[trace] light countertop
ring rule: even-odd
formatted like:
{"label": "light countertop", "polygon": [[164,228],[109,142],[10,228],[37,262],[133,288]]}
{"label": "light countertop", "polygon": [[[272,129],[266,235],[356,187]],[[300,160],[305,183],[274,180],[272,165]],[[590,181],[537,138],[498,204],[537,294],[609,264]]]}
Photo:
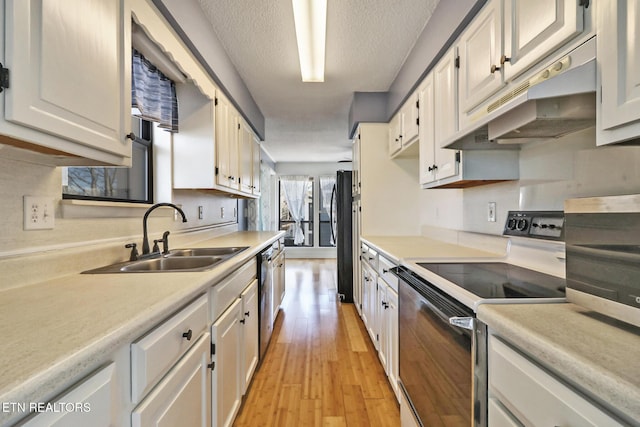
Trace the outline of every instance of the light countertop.
{"label": "light countertop", "polygon": [[640,329],[598,314],[574,304],[533,304],[481,305],[478,310],[477,318],[486,323],[495,333],[522,350],[550,370],[563,377],[606,406],[618,408],[634,425],[640,424]]}
{"label": "light countertop", "polygon": [[[250,246],[245,251],[207,271],[122,274],[78,274],[0,292],[0,334],[3,349],[0,353],[0,402],[43,402],[61,390],[61,385],[72,383],[81,374],[108,361],[117,349],[133,341],[176,311],[207,291],[207,289],[256,255],[263,248],[279,238],[284,232],[236,232],[196,243],[194,247]],[[0,425],[11,415],[0,413]]]}
{"label": "light countertop", "polygon": [[362,236],[361,241],[366,244],[373,247],[389,259],[397,263],[406,258],[483,258],[488,257],[493,258],[505,255],[487,250],[482,250],[429,238],[418,236]]}

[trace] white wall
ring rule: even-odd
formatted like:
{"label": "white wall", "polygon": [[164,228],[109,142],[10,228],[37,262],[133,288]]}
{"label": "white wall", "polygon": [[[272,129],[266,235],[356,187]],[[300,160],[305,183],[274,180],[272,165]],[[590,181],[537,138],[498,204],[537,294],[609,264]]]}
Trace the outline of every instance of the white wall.
{"label": "white wall", "polygon": [[[520,152],[520,180],[460,190],[424,190],[425,194],[421,201],[422,224],[482,233],[501,234],[508,210],[564,210],[564,200],[569,198],[640,193],[640,147],[616,145],[603,147],[595,147],[595,129],[591,128],[558,139],[523,145]],[[493,223],[487,221],[487,202],[497,202],[497,221]]]}

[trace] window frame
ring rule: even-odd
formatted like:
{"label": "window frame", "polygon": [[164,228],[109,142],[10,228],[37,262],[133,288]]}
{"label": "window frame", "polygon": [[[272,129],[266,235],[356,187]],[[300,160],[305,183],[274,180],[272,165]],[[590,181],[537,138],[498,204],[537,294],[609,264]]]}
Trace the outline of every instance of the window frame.
{"label": "window frame", "polygon": [[[62,200],[82,200],[126,203],[139,204],[150,204],[154,203],[154,186],[153,173],[154,169],[153,142],[153,131],[154,123],[150,121],[141,118],[137,118],[139,121],[139,125],[137,132],[133,132],[136,136],[131,142],[139,144],[146,149],[146,182],[147,180],[146,191],[147,197],[145,200],[137,199],[130,199],[110,197],[95,196],[79,195],[66,193],[62,192]],[[137,137],[136,133],[141,135]],[[106,169],[110,166],[104,166]]]}

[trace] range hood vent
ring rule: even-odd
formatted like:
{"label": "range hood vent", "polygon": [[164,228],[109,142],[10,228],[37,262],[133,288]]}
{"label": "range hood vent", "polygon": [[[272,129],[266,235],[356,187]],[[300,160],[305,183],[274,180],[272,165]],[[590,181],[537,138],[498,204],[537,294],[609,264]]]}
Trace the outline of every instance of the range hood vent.
{"label": "range hood vent", "polygon": [[592,39],[563,58],[514,88],[484,108],[484,118],[478,120],[477,125],[462,137],[447,145],[448,148],[468,150],[473,149],[519,149],[517,144],[559,137],[594,126],[596,117],[596,78],[595,39]]}

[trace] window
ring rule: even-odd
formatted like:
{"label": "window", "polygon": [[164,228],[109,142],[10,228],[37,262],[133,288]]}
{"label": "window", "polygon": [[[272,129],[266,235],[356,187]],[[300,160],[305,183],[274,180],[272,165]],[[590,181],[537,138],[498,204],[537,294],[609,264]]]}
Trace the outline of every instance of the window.
{"label": "window", "polygon": [[152,148],[152,122],[132,117],[132,128],[135,134],[140,136],[135,139],[132,144],[132,168],[103,167],[71,167],[63,169],[63,199],[75,199],[148,203],[153,203]]}
{"label": "window", "polygon": [[279,216],[279,229],[288,231],[285,237],[285,246],[301,246],[310,247],[314,246],[313,231],[313,219],[314,181],[312,177],[302,176],[281,176],[279,186],[279,199],[280,203]]}
{"label": "window", "polygon": [[336,175],[319,177],[319,247],[335,247],[336,245],[334,233],[335,233],[336,209],[336,201],[332,198],[336,196],[332,193],[336,182]]}

